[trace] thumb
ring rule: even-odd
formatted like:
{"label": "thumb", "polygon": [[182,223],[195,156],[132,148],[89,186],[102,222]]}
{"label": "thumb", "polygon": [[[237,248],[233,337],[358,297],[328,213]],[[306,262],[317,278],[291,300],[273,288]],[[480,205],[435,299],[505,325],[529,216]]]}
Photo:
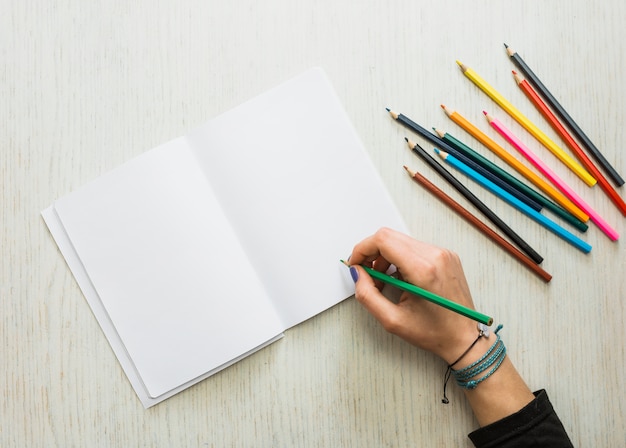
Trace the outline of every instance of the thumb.
{"label": "thumb", "polygon": [[398,307],[384,296],[376,286],[373,279],[359,266],[354,265],[350,267],[351,276],[355,282],[355,297],[365,308],[370,313],[381,323],[386,330],[393,332],[394,323],[398,322],[399,315],[401,311]]}

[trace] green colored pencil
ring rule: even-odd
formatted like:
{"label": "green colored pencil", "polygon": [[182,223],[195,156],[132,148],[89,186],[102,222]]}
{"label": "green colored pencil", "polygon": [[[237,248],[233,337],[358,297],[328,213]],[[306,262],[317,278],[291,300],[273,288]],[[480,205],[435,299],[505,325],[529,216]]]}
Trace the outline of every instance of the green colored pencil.
{"label": "green colored pencil", "polygon": [[[366,266],[360,265],[372,278],[381,281],[402,290],[418,296],[438,305],[471,319],[489,326],[493,324],[493,318],[452,301],[419,287],[395,278],[375,270]],[[340,261],[349,267],[345,261]]]}

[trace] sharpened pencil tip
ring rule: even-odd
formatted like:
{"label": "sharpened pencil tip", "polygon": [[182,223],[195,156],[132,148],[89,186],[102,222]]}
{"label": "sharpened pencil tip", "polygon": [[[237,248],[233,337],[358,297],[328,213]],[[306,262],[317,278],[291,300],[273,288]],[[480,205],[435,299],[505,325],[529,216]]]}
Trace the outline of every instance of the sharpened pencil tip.
{"label": "sharpened pencil tip", "polygon": [[488,116],[488,113],[484,110],[482,111],[485,116]]}
{"label": "sharpened pencil tip", "polygon": [[440,154],[441,151],[437,148],[434,148],[434,152],[438,154]]}
{"label": "sharpened pencil tip", "polygon": [[464,65],[458,60],[456,60],[456,63],[460,66]]}
{"label": "sharpened pencil tip", "polygon": [[387,107],[385,108],[387,112],[391,112],[390,108]]}
{"label": "sharpened pencil tip", "polygon": [[341,259],[340,258],[340,262],[345,265],[349,267],[349,265],[345,260]]}
{"label": "sharpened pencil tip", "polygon": [[508,49],[508,45],[505,43],[504,42],[504,47]]}
{"label": "sharpened pencil tip", "polygon": [[451,116],[452,115],[452,111],[443,104],[441,104],[441,108],[443,109],[447,116]]}
{"label": "sharpened pencil tip", "polygon": [[407,137],[405,137],[405,140],[408,144],[409,141]]}

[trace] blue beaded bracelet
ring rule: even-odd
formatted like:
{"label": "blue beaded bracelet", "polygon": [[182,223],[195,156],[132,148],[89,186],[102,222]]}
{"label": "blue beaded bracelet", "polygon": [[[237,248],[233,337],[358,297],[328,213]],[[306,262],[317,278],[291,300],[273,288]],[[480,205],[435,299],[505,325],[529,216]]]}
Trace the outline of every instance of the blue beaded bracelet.
{"label": "blue beaded bracelet", "polygon": [[[493,344],[481,358],[462,369],[454,370],[452,367],[464,357],[478,341],[482,336],[488,336],[488,329],[479,326],[479,333],[477,338],[465,352],[454,362],[447,366],[446,374],[444,376],[444,395],[442,402],[445,404],[449,403],[446,393],[446,387],[450,376],[454,376],[456,383],[461,387],[470,390],[476,388],[478,384],[484,381],[496,372],[506,357],[506,348],[499,335],[497,334],[503,326],[499,324],[494,332],[497,336],[496,340]],[[487,372],[481,377],[475,378],[484,372]]]}
{"label": "blue beaded bracelet", "polygon": [[[452,371],[452,375],[454,376],[457,383],[460,387],[471,390],[475,388],[482,382],[495,373],[504,360],[506,353],[506,349],[499,335],[495,342],[490,348],[485,356],[475,363],[465,368],[458,371]],[[475,379],[471,379],[486,371],[488,372],[481,377]]]}

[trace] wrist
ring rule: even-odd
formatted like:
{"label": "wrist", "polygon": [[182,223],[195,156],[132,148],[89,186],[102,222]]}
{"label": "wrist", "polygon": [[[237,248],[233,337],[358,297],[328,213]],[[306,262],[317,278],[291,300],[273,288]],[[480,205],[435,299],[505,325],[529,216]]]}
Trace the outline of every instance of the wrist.
{"label": "wrist", "polygon": [[503,325],[499,325],[493,334],[489,328],[479,323],[477,327],[478,334],[468,348],[457,358],[448,365],[444,378],[443,403],[449,403],[446,394],[446,387],[451,377],[453,377],[455,382],[464,389],[469,390],[473,390],[480,384],[496,373],[506,356],[506,348],[500,338],[497,334]]}
{"label": "wrist", "polygon": [[472,322],[466,329],[457,333],[456,339],[452,347],[447,350],[440,356],[448,365],[457,369],[471,363],[473,359],[478,359],[487,349],[489,345],[486,341],[495,340],[491,330],[482,324],[477,324]]}

